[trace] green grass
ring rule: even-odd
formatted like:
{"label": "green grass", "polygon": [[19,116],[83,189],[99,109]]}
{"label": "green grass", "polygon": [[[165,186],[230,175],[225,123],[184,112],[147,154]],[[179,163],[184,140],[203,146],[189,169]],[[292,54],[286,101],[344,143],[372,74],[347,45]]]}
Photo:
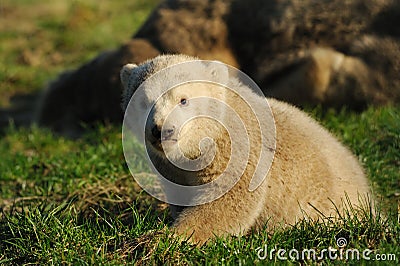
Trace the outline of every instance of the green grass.
{"label": "green grass", "polygon": [[[368,248],[378,253],[399,254],[400,228],[395,215],[397,200],[394,194],[399,191],[398,167],[399,149],[399,108],[387,107],[379,109],[370,109],[360,114],[348,112],[336,113],[332,112],[324,113],[315,109],[313,114],[352,148],[363,162],[376,190],[384,199],[384,210],[389,213],[389,219],[374,220],[367,216],[359,220],[344,218],[343,226],[328,221],[324,224],[301,223],[288,230],[269,236],[264,233],[228,240],[218,240],[202,248],[196,248],[184,243],[177,243],[168,238],[167,234],[150,234],[155,230],[162,230],[170,221],[164,206],[142,193],[135,184],[126,167],[122,153],[120,127],[101,127],[76,142],[52,135],[49,131],[35,128],[18,130],[11,128],[0,142],[1,204],[3,211],[0,217],[0,262],[27,263],[58,263],[117,264],[126,261],[138,261],[162,263],[169,261],[180,263],[198,262],[203,263],[232,263],[257,261],[256,249],[266,244],[269,251],[273,248],[292,249],[335,247],[335,239],[342,235],[349,240],[350,247],[362,250]],[[143,163],[142,151],[139,145],[136,172],[149,172]]]}
{"label": "green grass", "polygon": [[[387,264],[398,264],[400,256],[400,228],[397,212],[400,190],[400,106],[371,108],[359,114],[349,111],[322,111],[320,107],[307,110],[330,130],[357,155],[372,183],[381,205],[383,216],[374,218],[367,214],[356,218],[343,217],[341,223],[334,223],[328,220],[323,223],[302,222],[291,228],[269,235],[265,233],[254,233],[240,238],[218,239],[201,248],[192,246],[185,242],[178,242],[168,237],[168,226],[171,222],[166,205],[155,200],[142,192],[131,176],[124,160],[121,143],[121,128],[117,126],[99,126],[79,140],[70,140],[57,136],[46,130],[33,127],[16,129],[11,125],[0,138],[0,265],[15,265],[32,264],[36,265],[57,264],[89,265],[98,264],[114,265],[123,264],[191,264],[250,265],[278,261],[276,253],[273,259],[260,260],[256,253],[267,244],[267,251],[274,249],[295,249],[313,248],[320,251],[329,247],[336,248],[336,239],[343,236],[349,241],[346,248],[371,249],[376,254],[396,254],[396,262],[386,260]],[[145,18],[156,1],[66,1],[0,0],[0,106],[7,106],[12,95],[38,91],[62,70],[72,68],[88,60],[102,50],[111,48],[128,39]],[[135,172],[139,174],[149,173],[141,147],[137,145],[137,154]],[[345,261],[325,259],[324,264],[344,264]],[[300,261],[307,264],[314,261]],[[362,263],[375,263],[363,260]]]}
{"label": "green grass", "polygon": [[152,9],[159,0],[111,1],[79,0],[74,1],[48,0],[35,1],[31,0],[0,0],[0,85],[1,91],[0,106],[8,106],[12,96],[21,93],[37,92],[51,79],[56,77],[63,70],[73,68],[92,58],[102,50],[115,48],[121,43],[128,40],[146,18]]}
{"label": "green grass", "polygon": [[[27,263],[48,264],[70,263],[75,264],[118,264],[126,262],[161,263],[192,263],[229,264],[261,262],[257,257],[256,249],[266,244],[268,249],[295,249],[314,248],[320,251],[325,248],[336,247],[335,240],[341,236],[349,240],[349,248],[370,249],[377,254],[396,254],[398,260],[400,253],[400,227],[396,217],[397,199],[394,193],[399,192],[398,168],[400,115],[398,107],[386,107],[379,109],[370,109],[360,114],[345,111],[338,113],[313,110],[315,116],[350,146],[364,164],[377,192],[383,199],[384,218],[372,218],[368,214],[355,218],[344,217],[341,225],[327,220],[322,224],[304,222],[284,231],[279,231],[272,235],[256,233],[240,238],[220,239],[200,248],[177,242],[169,238],[167,233],[161,233],[171,221],[165,206],[140,191],[130,175],[123,158],[120,128],[99,126],[96,130],[75,141],[67,140],[42,129],[9,129],[0,142],[0,181],[1,193],[0,202],[2,210],[0,217],[0,262],[19,264]],[[145,165],[142,149],[138,144],[135,173],[150,172]]]}

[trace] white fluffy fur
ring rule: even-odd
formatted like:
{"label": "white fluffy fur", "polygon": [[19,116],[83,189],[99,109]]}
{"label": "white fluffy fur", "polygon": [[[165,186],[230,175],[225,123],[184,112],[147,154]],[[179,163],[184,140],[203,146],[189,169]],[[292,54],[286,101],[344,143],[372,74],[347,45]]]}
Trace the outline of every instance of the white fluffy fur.
{"label": "white fluffy fur", "polygon": [[[161,126],[167,115],[182,97],[190,99],[197,96],[210,96],[222,100],[235,107],[246,126],[250,142],[250,154],[247,166],[243,175],[237,184],[224,196],[212,202],[198,206],[183,208],[171,206],[173,213],[177,215],[173,228],[178,235],[191,236],[191,242],[203,243],[215,235],[243,235],[252,228],[260,228],[268,222],[268,228],[274,229],[277,224],[293,224],[300,219],[307,218],[315,219],[321,216],[337,216],[336,208],[343,213],[343,201],[347,198],[353,206],[359,206],[359,196],[368,194],[370,189],[362,168],[351,152],[315,121],[302,111],[288,104],[272,99],[268,100],[275,120],[276,130],[276,149],[273,164],[263,183],[253,193],[248,190],[250,180],[257,165],[258,154],[262,145],[270,145],[270,143],[260,143],[260,134],[257,130],[253,112],[234,93],[224,91],[223,87],[212,85],[199,86],[187,85],[172,89],[162,100],[156,103],[153,117],[155,125]],[[216,144],[216,155],[213,162],[207,168],[195,173],[188,173],[172,167],[167,161],[163,152],[156,147],[150,148],[150,156],[154,158],[163,173],[174,182],[187,185],[203,184],[215,179],[225,168],[230,157],[231,144],[226,130],[218,124],[204,118],[187,123],[177,137],[179,146],[185,156],[196,159],[201,155],[197,144],[205,136],[211,136]],[[132,65],[125,66],[121,72],[121,78],[125,88],[123,108],[126,107],[133,93],[141,83],[159,70],[178,63],[197,59],[181,55],[167,55],[157,57],[138,66]],[[145,113],[145,109],[157,100],[157,83],[162,84],[175,81],[174,72],[146,87],[134,109],[139,113]],[[224,69],[208,69],[206,64],[200,70],[206,77],[213,74],[224,75]],[[229,86],[236,86],[239,91],[250,91],[247,87],[234,80],[229,82]],[[254,94],[252,98],[254,102],[266,100]],[[226,117],[225,123],[230,121],[230,117]],[[138,137],[145,137],[137,131]]]}

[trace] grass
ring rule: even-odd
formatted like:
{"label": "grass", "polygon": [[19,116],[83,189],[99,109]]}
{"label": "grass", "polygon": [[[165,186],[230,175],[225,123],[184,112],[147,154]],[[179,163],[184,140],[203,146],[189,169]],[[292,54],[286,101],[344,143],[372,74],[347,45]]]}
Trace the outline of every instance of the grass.
{"label": "grass", "polygon": [[145,19],[159,0],[112,1],[78,0],[75,1],[47,0],[35,1],[31,0],[0,0],[0,51],[1,55],[0,66],[0,86],[1,90],[0,107],[7,107],[10,103],[10,98],[16,94],[38,92],[51,78],[55,78],[62,70],[73,68],[90,59],[96,55],[102,50],[115,48],[121,43],[128,40]]}
{"label": "grass", "polygon": [[[309,107],[308,112],[328,128],[354,152],[364,166],[381,204],[383,216],[375,218],[367,214],[354,218],[344,217],[339,224],[326,220],[322,223],[302,222],[291,228],[269,235],[265,233],[252,233],[241,238],[218,239],[201,248],[192,246],[185,242],[178,242],[168,237],[168,226],[171,222],[166,205],[155,200],[142,191],[133,180],[125,163],[122,151],[120,126],[99,126],[78,140],[69,140],[39,128],[16,128],[11,125],[0,138],[0,265],[26,265],[71,264],[75,265],[164,264],[191,264],[248,265],[280,262],[276,250],[270,260],[269,255],[272,249],[299,250],[314,248],[318,253],[329,247],[337,248],[336,240],[342,236],[349,242],[345,249],[372,250],[371,258],[377,254],[396,254],[396,261],[381,261],[387,264],[398,264],[400,256],[400,228],[397,212],[400,190],[399,168],[400,164],[400,106],[390,106],[379,108],[370,108],[359,114],[344,109],[339,112]],[[48,80],[55,77],[61,70],[74,67],[89,59],[101,50],[114,47],[128,38],[140,24],[155,4],[144,1],[132,1],[128,3],[116,1],[64,1],[0,0],[0,92],[0,105],[7,106],[12,96],[21,93],[30,93],[40,90]],[[138,144],[135,172],[139,174],[148,173],[142,148]],[[323,264],[345,264],[346,260],[335,260],[323,259]],[[257,252],[263,255],[266,248],[268,252],[266,260],[258,259]],[[313,260],[294,260],[306,264],[314,264]],[[361,260],[365,264],[377,262]],[[357,260],[349,260],[354,264],[359,264]],[[290,260],[284,261],[289,264],[294,262]]]}
{"label": "grass", "polygon": [[[398,172],[400,115],[399,109],[395,107],[371,108],[360,114],[343,111],[339,113],[313,110],[313,114],[350,146],[364,164],[378,194],[382,199],[384,212],[389,218],[372,218],[368,214],[355,218],[343,217],[342,225],[328,220],[323,224],[302,222],[291,228],[271,235],[254,233],[241,238],[219,239],[199,249],[186,243],[175,242],[162,232],[171,221],[165,206],[143,193],[134,182],[125,164],[122,153],[120,128],[113,126],[101,126],[81,139],[73,141],[56,136],[45,130],[36,128],[24,129],[10,128],[0,143],[0,179],[2,212],[0,218],[0,262],[17,264],[32,263],[43,264],[60,263],[83,264],[118,264],[127,262],[160,263],[189,263],[229,264],[263,262],[258,259],[256,249],[267,244],[267,250],[282,248],[288,250],[310,248],[322,249],[336,246],[335,242],[338,237],[345,237],[349,242],[349,248],[370,249],[376,254],[395,254],[399,257],[400,229],[396,214],[399,186]],[[144,173],[149,171],[143,163],[142,149],[137,145],[138,154],[135,172]]]}

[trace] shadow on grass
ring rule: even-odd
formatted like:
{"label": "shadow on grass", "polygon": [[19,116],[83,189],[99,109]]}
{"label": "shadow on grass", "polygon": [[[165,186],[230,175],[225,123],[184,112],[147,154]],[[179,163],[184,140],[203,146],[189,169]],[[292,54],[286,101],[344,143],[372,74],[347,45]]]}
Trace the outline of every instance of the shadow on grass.
{"label": "shadow on grass", "polygon": [[4,130],[10,125],[10,123],[18,127],[23,126],[27,127],[33,122],[37,101],[39,97],[39,93],[33,93],[31,94],[17,94],[12,97],[10,101],[10,106],[5,108],[0,108],[0,134],[5,134]]}

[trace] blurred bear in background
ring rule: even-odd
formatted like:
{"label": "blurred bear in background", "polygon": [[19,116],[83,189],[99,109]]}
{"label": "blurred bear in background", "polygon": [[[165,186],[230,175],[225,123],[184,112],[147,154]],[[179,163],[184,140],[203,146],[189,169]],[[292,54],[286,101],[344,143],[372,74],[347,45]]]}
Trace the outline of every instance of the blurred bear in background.
{"label": "blurred bear in background", "polygon": [[121,97],[121,86],[119,80],[119,69],[128,62],[139,63],[163,53],[181,53],[205,59],[221,61],[241,69],[258,83],[266,96],[273,97],[299,106],[320,104],[324,107],[340,108],[344,106],[356,110],[361,110],[369,105],[384,105],[399,101],[400,97],[400,2],[393,0],[257,0],[165,0],[156,8],[132,39],[116,50],[104,52],[77,70],[64,73],[45,90],[39,100],[35,121],[40,125],[49,127],[57,132],[69,136],[78,136],[83,124],[90,124],[97,121],[116,123],[122,122],[123,114],[120,107]]}

